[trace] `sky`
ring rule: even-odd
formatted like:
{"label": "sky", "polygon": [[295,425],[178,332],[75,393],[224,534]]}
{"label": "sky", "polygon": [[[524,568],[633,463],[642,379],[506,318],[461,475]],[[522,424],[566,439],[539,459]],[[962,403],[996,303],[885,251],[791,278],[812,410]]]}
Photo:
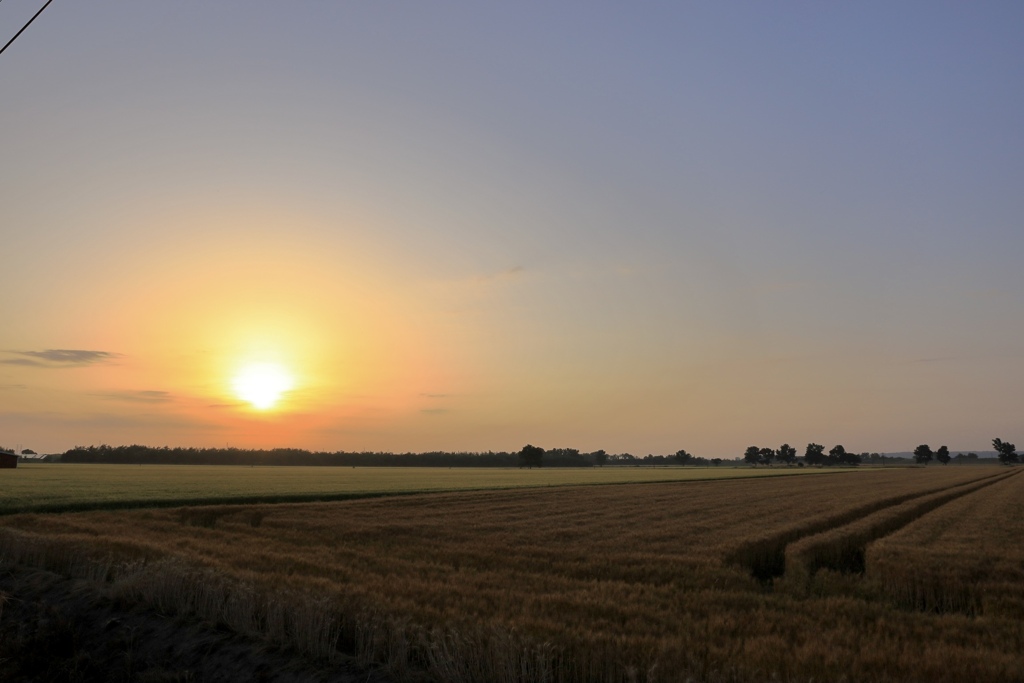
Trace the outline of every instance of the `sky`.
{"label": "sky", "polygon": [[[1020,397],[1024,376],[1024,2],[312,2],[71,2],[56,0],[0,58],[0,445],[52,452],[89,444],[397,451],[518,450],[522,445],[732,458],[751,445],[823,443],[860,451],[909,451],[920,443],[986,451],[994,437],[1024,443]],[[7,0],[0,5],[0,40],[7,42],[43,1]],[[282,377],[265,408],[238,386],[254,367]]]}

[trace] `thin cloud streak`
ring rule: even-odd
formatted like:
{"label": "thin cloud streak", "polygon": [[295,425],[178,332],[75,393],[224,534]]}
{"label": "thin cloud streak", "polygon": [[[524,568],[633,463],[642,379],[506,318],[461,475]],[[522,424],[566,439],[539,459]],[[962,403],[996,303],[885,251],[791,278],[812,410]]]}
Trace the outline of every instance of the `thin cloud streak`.
{"label": "thin cloud streak", "polygon": [[497,281],[513,279],[520,277],[527,271],[523,266],[517,265],[495,273],[485,274],[477,276],[476,283],[487,283]]}
{"label": "thin cloud streak", "polygon": [[49,349],[41,351],[7,351],[6,353],[19,357],[8,359],[0,360],[2,364],[19,366],[49,368],[55,368],[78,367],[106,363],[120,357],[120,354],[104,351],[63,349]]}
{"label": "thin cloud streak", "polygon": [[174,396],[168,392],[164,391],[146,390],[135,391],[129,390],[123,391],[112,391],[100,393],[95,395],[105,399],[131,402],[155,404],[156,403],[168,403],[174,401]]}

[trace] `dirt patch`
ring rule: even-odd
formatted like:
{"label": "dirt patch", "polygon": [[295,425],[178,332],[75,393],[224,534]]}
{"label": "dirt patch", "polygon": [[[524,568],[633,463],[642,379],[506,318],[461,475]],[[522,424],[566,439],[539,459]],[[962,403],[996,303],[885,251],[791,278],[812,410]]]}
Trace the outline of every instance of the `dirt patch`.
{"label": "dirt patch", "polygon": [[246,682],[287,683],[390,683],[388,678],[375,672],[360,671],[353,665],[314,663],[283,650],[246,638],[212,624],[191,622],[133,605],[121,604],[109,598],[100,586],[92,582],[65,578],[46,571],[6,568],[0,571],[0,681],[15,683],[45,681],[74,683],[109,682],[157,683]]}

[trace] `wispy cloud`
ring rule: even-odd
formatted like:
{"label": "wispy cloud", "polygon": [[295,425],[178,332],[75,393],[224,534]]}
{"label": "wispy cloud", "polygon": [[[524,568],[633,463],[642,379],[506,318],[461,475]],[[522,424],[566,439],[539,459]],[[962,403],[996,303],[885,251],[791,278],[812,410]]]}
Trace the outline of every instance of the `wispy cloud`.
{"label": "wispy cloud", "polygon": [[0,360],[1,364],[21,366],[49,368],[58,368],[79,367],[109,362],[121,356],[121,354],[103,351],[60,349],[49,349],[41,351],[7,351],[6,353],[16,357]]}
{"label": "wispy cloud", "polygon": [[71,426],[76,434],[80,434],[82,439],[93,439],[97,443],[105,441],[112,444],[111,439],[129,439],[142,438],[133,433],[127,436],[113,430],[162,429],[182,430],[192,435],[208,432],[221,432],[230,428],[226,425],[199,417],[189,417],[165,412],[140,414],[108,413],[85,415],[57,412],[27,413],[8,411],[0,411],[0,429],[23,428],[29,425],[50,429],[57,433]]}
{"label": "wispy cloud", "polygon": [[420,412],[424,414],[435,415],[448,413],[449,411],[448,409],[440,408],[429,408],[427,409],[422,409]]}
{"label": "wispy cloud", "polygon": [[228,402],[209,404],[205,407],[215,409],[223,409],[243,407],[249,405],[247,402],[239,400],[239,401]]}
{"label": "wispy cloud", "polygon": [[437,399],[448,398],[450,394],[436,393],[421,393],[420,396],[426,398]]}
{"label": "wispy cloud", "polygon": [[113,400],[142,403],[167,403],[174,400],[173,395],[166,391],[144,390],[139,391],[127,390],[122,391],[113,391],[100,393],[96,395],[102,398]]}
{"label": "wispy cloud", "polygon": [[524,267],[517,265],[498,272],[480,275],[475,279],[479,283],[486,283],[517,278],[526,272]]}

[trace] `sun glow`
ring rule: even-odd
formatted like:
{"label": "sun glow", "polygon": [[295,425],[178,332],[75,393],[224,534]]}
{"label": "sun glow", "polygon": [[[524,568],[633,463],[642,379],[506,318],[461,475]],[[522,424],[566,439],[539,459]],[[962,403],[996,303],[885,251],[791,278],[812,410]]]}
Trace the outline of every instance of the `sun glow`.
{"label": "sun glow", "polygon": [[244,366],[235,377],[232,384],[235,394],[243,400],[248,402],[258,410],[266,410],[274,406],[285,392],[291,390],[294,386],[294,380],[290,373],[282,366],[271,363],[255,363]]}

